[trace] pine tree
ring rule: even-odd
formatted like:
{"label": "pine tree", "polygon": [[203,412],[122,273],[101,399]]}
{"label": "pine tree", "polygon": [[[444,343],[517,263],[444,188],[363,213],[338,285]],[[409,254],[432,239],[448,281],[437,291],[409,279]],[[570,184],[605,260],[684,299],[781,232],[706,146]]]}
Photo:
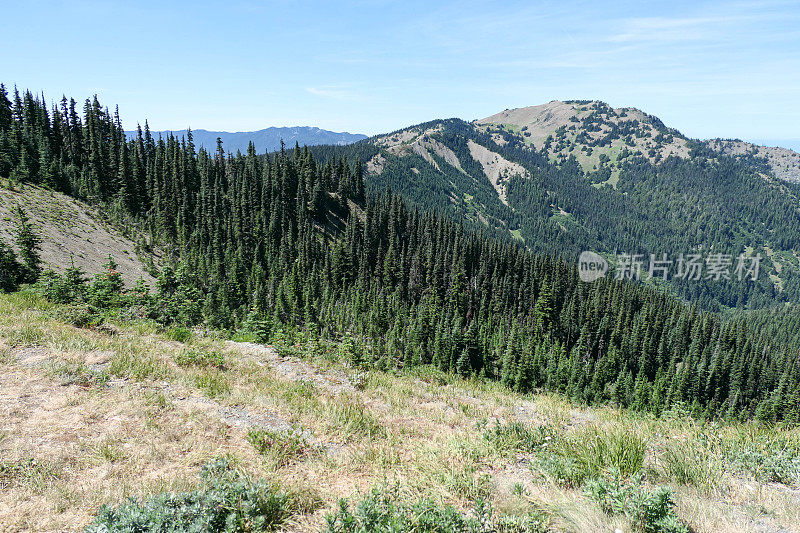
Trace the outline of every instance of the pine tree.
{"label": "pine tree", "polygon": [[23,209],[18,204],[15,209],[15,213],[17,221],[16,236],[16,243],[24,266],[23,275],[20,281],[33,283],[37,280],[41,271],[41,261],[38,250],[41,240],[34,226]]}
{"label": "pine tree", "polygon": [[11,247],[6,244],[1,238],[0,240],[0,292],[12,292],[17,290],[22,268],[17,261],[16,255]]}

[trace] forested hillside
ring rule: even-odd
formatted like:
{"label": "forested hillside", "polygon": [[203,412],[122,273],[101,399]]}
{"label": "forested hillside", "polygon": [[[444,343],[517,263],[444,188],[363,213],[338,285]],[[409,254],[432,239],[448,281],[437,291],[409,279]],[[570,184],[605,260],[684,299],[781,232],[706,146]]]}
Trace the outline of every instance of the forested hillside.
{"label": "forested hillside", "polygon": [[492,234],[520,240],[533,251],[576,257],[584,249],[606,254],[613,262],[615,254],[667,255],[674,260],[682,253],[762,254],[762,272],[756,282],[671,279],[669,289],[679,296],[713,311],[724,307],[759,308],[800,299],[800,185],[779,178],[800,170],[800,155],[786,150],[768,149],[731,141],[704,142],[688,139],[642,111],[613,109],[599,102],[555,102],[542,106],[507,111],[473,123],[452,119],[429,122],[346,147],[314,147],[313,153],[324,160],[343,156],[364,161],[367,184],[383,191],[387,186],[418,206],[452,213]]}
{"label": "forested hillside", "polygon": [[[610,402],[657,414],[668,408],[685,405],[694,415],[799,419],[800,370],[796,346],[787,339],[761,335],[742,319],[725,320],[642,284],[605,279],[589,285],[579,281],[574,266],[553,254],[538,254],[512,239],[497,239],[427,210],[409,206],[396,193],[367,194],[361,162],[331,158],[319,163],[306,148],[260,157],[252,146],[245,155],[195,149],[191,136],[156,140],[146,131],[127,141],[118,117],[93,100],[87,100],[80,115],[74,100],[51,108],[29,92],[7,98],[0,93],[0,175],[7,180],[44,185],[101,206],[119,223],[140,229],[168,255],[153,295],[140,288],[129,296],[141,311],[162,323],[248,329],[265,341],[298,329],[324,337],[342,339],[342,355],[354,364],[385,368],[430,365],[462,375],[496,379],[521,392],[546,387],[583,402]],[[513,178],[507,185],[539,198],[559,182],[564,188],[584,177],[566,167],[547,166],[535,152],[524,151],[508,141],[504,147],[509,162],[542,164],[529,172],[543,184],[538,193],[524,177]],[[48,275],[45,292],[66,300],[83,298],[81,277]],[[598,225],[586,233],[631,230],[618,238],[634,247],[639,233],[657,226],[646,217],[639,227],[635,218],[604,229]],[[786,227],[769,226],[776,242],[794,244],[797,212],[773,213]],[[702,161],[671,162],[673,175],[694,184],[693,171],[710,164]],[[723,241],[730,206],[718,205],[718,214],[703,224]],[[552,250],[560,241],[538,247],[532,225],[519,225],[526,243],[538,251]],[[621,200],[602,189],[597,189],[595,213]],[[476,150],[463,135],[465,124],[452,121],[451,139]],[[747,188],[766,182],[738,167]],[[630,171],[641,185],[654,178],[646,165],[638,172]],[[686,230],[680,244],[697,243],[707,236]],[[722,184],[731,175],[714,168],[703,170]],[[770,210],[787,197],[773,195],[760,199]],[[648,194],[638,186],[621,182],[630,197]],[[474,164],[460,152],[456,152],[466,176]],[[704,201],[701,183],[689,206]],[[755,217],[749,231],[760,231]],[[432,159],[443,167],[445,155]],[[736,162],[720,159],[719,166]]]}

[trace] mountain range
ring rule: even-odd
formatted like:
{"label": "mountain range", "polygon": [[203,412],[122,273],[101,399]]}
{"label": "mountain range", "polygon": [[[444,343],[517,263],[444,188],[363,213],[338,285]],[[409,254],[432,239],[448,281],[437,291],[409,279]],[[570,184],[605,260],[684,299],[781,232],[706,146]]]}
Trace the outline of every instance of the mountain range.
{"label": "mountain range", "polygon": [[[296,127],[271,127],[256,131],[240,132],[211,131],[202,129],[191,130],[195,146],[211,151],[216,150],[217,138],[221,139],[226,152],[235,153],[240,150],[243,154],[247,151],[249,143],[252,141],[258,153],[271,152],[280,149],[282,140],[287,147],[292,147],[297,143],[301,145],[346,145],[368,137],[362,134],[353,134],[346,132],[335,132],[308,126],[298,126]],[[159,135],[165,137],[171,134],[179,138],[186,137],[189,131],[185,130],[167,130],[150,132],[156,139]],[[133,138],[138,131],[126,131],[127,138]]]}
{"label": "mountain range", "polygon": [[634,108],[613,108],[600,101],[580,101],[553,101],[542,105],[506,110],[472,122],[456,119],[435,120],[371,138],[349,146],[312,148],[319,158],[361,159],[369,185],[378,190],[391,189],[422,208],[448,212],[487,232],[516,239],[535,251],[575,258],[584,249],[606,254],[612,261],[615,254],[667,254],[676,260],[681,254],[723,252],[734,257],[745,251],[763,255],[763,278],[744,288],[727,279],[687,283],[675,279],[670,286],[686,300],[731,306],[800,298],[797,274],[800,270],[800,154],[785,148],[759,146],[736,139],[691,140],[656,117]]}

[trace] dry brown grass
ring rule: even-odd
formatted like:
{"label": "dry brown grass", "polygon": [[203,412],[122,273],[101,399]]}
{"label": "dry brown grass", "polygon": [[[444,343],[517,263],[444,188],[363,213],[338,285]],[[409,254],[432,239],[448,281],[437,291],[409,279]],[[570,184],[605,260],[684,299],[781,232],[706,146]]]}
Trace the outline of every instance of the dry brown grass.
{"label": "dry brown grass", "polygon": [[[493,383],[447,379],[449,383],[428,382],[414,374],[371,372],[357,389],[347,386],[352,369],[278,357],[274,354],[195,335],[187,344],[166,340],[153,326],[119,324],[120,334],[113,335],[65,326],[52,317],[48,304],[25,296],[0,296],[0,462],[22,465],[0,490],[0,524],[10,531],[48,531],[81,529],[102,504],[116,504],[128,496],[144,496],[167,490],[183,490],[195,484],[197,467],[213,457],[233,455],[243,469],[253,475],[278,481],[286,488],[312,490],[326,503],[318,512],[296,518],[289,530],[316,531],[339,498],[359,495],[380,484],[397,484],[408,498],[428,497],[467,510],[477,496],[488,498],[499,512],[522,512],[536,508],[548,512],[557,531],[630,531],[625,520],[605,515],[582,491],[560,487],[539,472],[532,455],[492,449],[478,424],[518,420],[529,426],[547,425],[558,435],[572,435],[593,427],[602,432],[633,432],[649,443],[645,467],[654,481],[675,487],[679,515],[699,531],[741,531],[742,523],[768,531],[798,531],[800,500],[793,489],[728,473],[704,486],[682,486],[658,475],[665,447],[675,439],[698,439],[704,428],[684,420],[651,420],[608,408],[578,408],[556,395],[518,396]],[[247,431],[256,425],[304,431],[316,451],[287,462],[260,456],[247,440]],[[224,369],[174,362],[186,349],[223,352]],[[212,394],[206,386],[197,387],[202,375],[224,381],[225,387]],[[737,427],[721,427],[720,433],[736,435]],[[88,372],[98,379],[78,379]]]}

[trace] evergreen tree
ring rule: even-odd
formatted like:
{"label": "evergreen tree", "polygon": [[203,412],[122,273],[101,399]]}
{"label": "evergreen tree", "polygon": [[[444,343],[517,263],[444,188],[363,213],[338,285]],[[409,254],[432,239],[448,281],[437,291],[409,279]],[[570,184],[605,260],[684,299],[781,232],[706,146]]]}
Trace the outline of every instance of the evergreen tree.
{"label": "evergreen tree", "polygon": [[17,225],[16,232],[16,243],[24,266],[22,280],[24,282],[36,282],[41,271],[41,260],[39,256],[38,250],[41,240],[34,226],[23,209],[18,204],[15,209],[16,221]]}

